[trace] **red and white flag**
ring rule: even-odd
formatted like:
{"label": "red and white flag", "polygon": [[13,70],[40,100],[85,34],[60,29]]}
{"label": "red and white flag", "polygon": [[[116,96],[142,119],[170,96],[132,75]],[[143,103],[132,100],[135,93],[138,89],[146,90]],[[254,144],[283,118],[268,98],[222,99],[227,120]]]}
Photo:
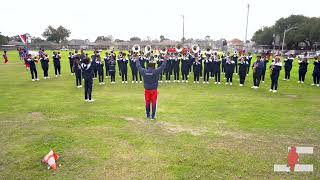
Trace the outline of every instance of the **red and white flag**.
{"label": "red and white flag", "polygon": [[47,168],[50,168],[54,170],[58,169],[57,168],[56,162],[59,158],[59,155],[57,154],[52,150],[50,150],[50,151],[42,160],[42,162],[47,164],[50,166]]}
{"label": "red and white flag", "polygon": [[28,41],[27,43],[27,39],[26,35],[22,35],[24,34],[20,35],[19,36],[22,42],[26,45],[27,45]]}

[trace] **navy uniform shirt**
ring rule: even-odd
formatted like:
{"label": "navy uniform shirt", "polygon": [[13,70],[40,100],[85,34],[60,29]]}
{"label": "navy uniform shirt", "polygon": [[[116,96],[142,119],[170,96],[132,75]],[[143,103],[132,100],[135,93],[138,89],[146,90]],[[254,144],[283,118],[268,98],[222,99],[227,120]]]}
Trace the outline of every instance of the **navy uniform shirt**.
{"label": "navy uniform shirt", "polygon": [[86,80],[92,79],[94,74],[93,71],[92,63],[86,64],[82,63],[81,66],[81,68],[83,72],[83,78]]}
{"label": "navy uniform shirt", "polygon": [[160,67],[156,69],[151,68],[147,68],[147,69],[142,68],[140,63],[136,63],[136,66],[143,78],[144,82],[144,88],[147,90],[154,90],[158,88],[158,86],[159,74],[162,73],[163,70],[166,65],[167,62],[165,60]]}

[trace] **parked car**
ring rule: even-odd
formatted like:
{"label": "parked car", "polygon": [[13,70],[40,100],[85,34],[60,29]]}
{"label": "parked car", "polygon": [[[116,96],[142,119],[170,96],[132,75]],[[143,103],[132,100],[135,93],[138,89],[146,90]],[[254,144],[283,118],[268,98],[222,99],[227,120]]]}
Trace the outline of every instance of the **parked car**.
{"label": "parked car", "polygon": [[320,56],[320,51],[316,51],[316,56]]}

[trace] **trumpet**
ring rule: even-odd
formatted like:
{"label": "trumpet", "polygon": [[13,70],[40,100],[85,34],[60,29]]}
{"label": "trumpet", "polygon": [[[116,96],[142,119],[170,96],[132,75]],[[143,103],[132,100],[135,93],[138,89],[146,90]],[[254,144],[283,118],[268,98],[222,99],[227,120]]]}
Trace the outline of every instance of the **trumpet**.
{"label": "trumpet", "polygon": [[192,47],[192,52],[194,53],[198,53],[200,49],[198,45],[196,44],[195,43]]}
{"label": "trumpet", "polygon": [[179,44],[176,44],[175,48],[176,52],[180,53],[181,51],[182,53],[183,48],[182,44],[178,43]]}
{"label": "trumpet", "polygon": [[138,44],[134,44],[136,45],[133,45],[132,49],[133,53],[139,53],[140,51],[140,46]]}
{"label": "trumpet", "polygon": [[150,49],[152,49],[150,45],[147,45],[144,50],[145,54],[151,53],[152,50]]}
{"label": "trumpet", "polygon": [[166,47],[162,47],[160,51],[161,54],[167,54],[167,48]]}

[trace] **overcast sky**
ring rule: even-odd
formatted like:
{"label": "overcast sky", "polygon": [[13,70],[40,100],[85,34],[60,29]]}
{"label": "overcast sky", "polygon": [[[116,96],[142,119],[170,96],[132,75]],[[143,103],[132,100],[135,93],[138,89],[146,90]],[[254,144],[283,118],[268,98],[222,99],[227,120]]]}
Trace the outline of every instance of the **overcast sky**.
{"label": "overcast sky", "polygon": [[278,19],[282,17],[286,17],[292,14],[320,17],[320,0],[287,1],[281,0],[190,0],[114,0],[111,1],[103,0],[72,1],[68,0],[40,1],[41,0],[1,0],[0,14],[1,20],[0,31],[4,35],[12,36],[18,34],[29,33],[33,36],[40,36],[48,25],[52,25],[55,27],[62,25],[69,29],[72,33],[69,39],[89,39],[93,42],[97,36],[102,35],[106,36],[111,35],[116,38],[127,40],[131,37],[136,36],[146,40],[149,35],[152,39],[159,39],[160,34],[170,39],[179,40],[182,38],[182,19],[181,15],[185,14],[185,38],[204,38],[207,34],[213,39],[225,38],[229,40],[233,38],[238,38],[244,41],[247,8],[247,4],[250,4],[248,39],[250,39],[255,31],[263,26],[270,26]]}

